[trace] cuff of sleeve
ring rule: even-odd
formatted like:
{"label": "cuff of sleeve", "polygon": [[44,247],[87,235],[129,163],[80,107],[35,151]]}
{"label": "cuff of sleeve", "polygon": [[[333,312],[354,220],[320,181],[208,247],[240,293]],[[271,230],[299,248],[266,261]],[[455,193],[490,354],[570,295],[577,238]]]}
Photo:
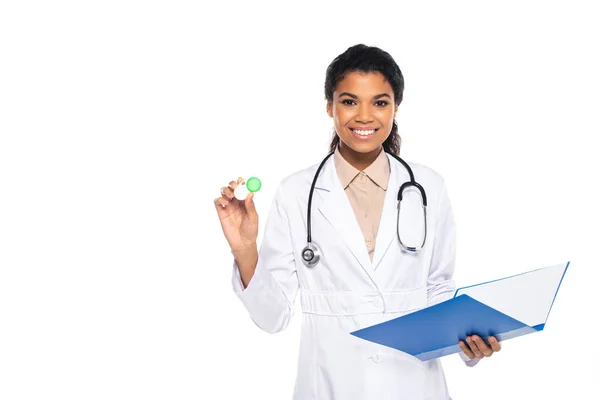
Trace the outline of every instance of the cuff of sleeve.
{"label": "cuff of sleeve", "polygon": [[263,267],[262,269],[260,263],[257,264],[255,271],[246,288],[244,288],[239,269],[237,263],[234,258],[233,264],[232,279],[232,285],[234,293],[242,300],[246,298],[251,297],[258,292],[260,292],[264,286],[264,275]]}
{"label": "cuff of sleeve", "polygon": [[241,275],[236,260],[235,262],[235,258],[233,261],[232,280],[232,287],[235,293],[241,293],[245,290],[241,279]]}
{"label": "cuff of sleeve", "polygon": [[277,283],[273,278],[269,270],[259,261],[247,287],[244,289],[237,263],[234,260],[233,267],[232,280],[233,290],[238,298],[249,312],[252,319],[257,326],[269,333],[276,333],[285,327],[291,315],[290,305]]}
{"label": "cuff of sleeve", "polygon": [[479,358],[475,358],[471,360],[470,360],[466,354],[461,350],[459,353],[459,355],[465,364],[466,366],[471,367],[475,366],[479,361],[480,360]]}

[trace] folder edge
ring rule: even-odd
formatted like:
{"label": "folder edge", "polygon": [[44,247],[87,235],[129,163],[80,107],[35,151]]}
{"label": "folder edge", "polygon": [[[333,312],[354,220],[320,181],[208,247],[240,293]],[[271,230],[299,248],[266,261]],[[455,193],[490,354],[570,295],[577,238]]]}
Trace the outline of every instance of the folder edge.
{"label": "folder edge", "polygon": [[570,261],[568,261],[566,265],[558,285],[553,299],[549,309],[543,325],[545,326],[545,324],[546,324],[553,305],[558,293],[560,287],[562,283],[568,269],[570,265]]}
{"label": "folder edge", "polygon": [[[499,281],[507,279],[526,274],[541,270],[550,267],[565,264],[565,262],[556,264],[527,271],[509,276],[491,280],[489,281],[479,283],[458,288],[455,291],[453,298],[455,298],[460,290],[469,288],[483,285]],[[565,270],[563,273],[563,276],[556,291],[557,293],[563,278],[571,262],[567,260]],[[556,292],[554,296],[556,297]]]}

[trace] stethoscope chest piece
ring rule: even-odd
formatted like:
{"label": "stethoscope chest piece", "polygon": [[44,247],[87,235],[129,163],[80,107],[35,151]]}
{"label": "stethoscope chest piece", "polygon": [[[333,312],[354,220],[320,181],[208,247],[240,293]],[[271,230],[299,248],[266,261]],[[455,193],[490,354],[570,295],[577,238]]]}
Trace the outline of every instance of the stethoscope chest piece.
{"label": "stethoscope chest piece", "polygon": [[320,259],[322,254],[319,247],[315,243],[311,242],[302,250],[302,259],[304,264],[308,267],[313,267],[318,263]]}

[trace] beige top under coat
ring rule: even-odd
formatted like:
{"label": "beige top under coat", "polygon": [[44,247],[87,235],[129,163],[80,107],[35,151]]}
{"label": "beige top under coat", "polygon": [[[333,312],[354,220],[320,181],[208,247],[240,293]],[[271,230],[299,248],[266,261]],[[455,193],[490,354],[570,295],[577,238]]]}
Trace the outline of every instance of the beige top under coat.
{"label": "beige top under coat", "polygon": [[385,153],[382,149],[377,157],[372,164],[362,171],[357,169],[345,160],[339,151],[339,147],[336,147],[334,154],[334,162],[338,177],[354,211],[355,215],[365,239],[365,244],[372,261],[384,202],[390,174],[390,170],[389,161]]}

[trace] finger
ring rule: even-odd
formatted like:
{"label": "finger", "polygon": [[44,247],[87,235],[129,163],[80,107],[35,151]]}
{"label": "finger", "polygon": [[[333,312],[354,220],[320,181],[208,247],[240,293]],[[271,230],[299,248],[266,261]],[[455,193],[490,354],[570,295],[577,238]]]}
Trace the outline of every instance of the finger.
{"label": "finger", "polygon": [[473,338],[468,336],[466,340],[471,350],[475,355],[476,357],[481,359],[482,358],[484,357],[483,353],[481,352],[476,344],[473,339]]}
{"label": "finger", "polygon": [[214,200],[214,204],[217,210],[219,211],[226,207],[230,202],[226,198],[220,197],[219,197]]}
{"label": "finger", "polygon": [[493,350],[484,342],[482,338],[476,335],[474,335],[474,341],[477,346],[481,352],[485,357],[489,357],[493,354]]}
{"label": "finger", "polygon": [[230,200],[232,200],[234,196],[234,192],[228,187],[222,187],[220,192],[222,196],[227,198]]}
{"label": "finger", "polygon": [[500,342],[493,336],[490,336],[488,340],[492,348],[495,352],[497,352],[501,350],[501,346]]}
{"label": "finger", "polygon": [[242,177],[240,177],[236,180],[238,181],[230,181],[229,183],[229,187],[233,192],[237,186],[241,183],[245,181],[244,180]]}
{"label": "finger", "polygon": [[466,355],[471,360],[475,358],[475,355],[463,341],[459,341],[459,346]]}

